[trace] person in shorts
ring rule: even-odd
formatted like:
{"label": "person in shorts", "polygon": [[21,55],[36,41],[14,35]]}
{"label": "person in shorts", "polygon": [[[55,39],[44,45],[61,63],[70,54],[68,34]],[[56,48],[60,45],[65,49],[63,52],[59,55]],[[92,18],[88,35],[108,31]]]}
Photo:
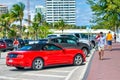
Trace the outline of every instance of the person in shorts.
{"label": "person in shorts", "polygon": [[99,59],[102,60],[104,56],[104,49],[106,42],[106,38],[103,34],[103,32],[100,32],[100,36],[98,40],[98,47]]}
{"label": "person in shorts", "polygon": [[108,46],[108,48],[111,52],[112,50],[112,40],[113,38],[111,32],[109,31],[106,37],[107,42]]}

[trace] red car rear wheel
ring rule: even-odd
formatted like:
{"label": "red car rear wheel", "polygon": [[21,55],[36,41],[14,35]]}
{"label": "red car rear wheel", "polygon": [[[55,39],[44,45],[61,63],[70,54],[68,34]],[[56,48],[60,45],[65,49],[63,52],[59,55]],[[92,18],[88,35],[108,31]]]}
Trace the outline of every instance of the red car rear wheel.
{"label": "red car rear wheel", "polygon": [[38,58],[34,59],[34,60],[32,64],[32,69],[37,70],[39,70],[43,68],[44,67],[44,63],[42,59],[41,58]]}

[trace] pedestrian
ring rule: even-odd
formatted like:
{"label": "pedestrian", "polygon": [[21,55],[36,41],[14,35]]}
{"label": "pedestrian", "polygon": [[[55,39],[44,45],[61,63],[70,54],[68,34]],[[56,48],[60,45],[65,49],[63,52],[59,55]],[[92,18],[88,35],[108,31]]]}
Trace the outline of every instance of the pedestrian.
{"label": "pedestrian", "polygon": [[114,32],[114,41],[116,44],[116,34]]}
{"label": "pedestrian", "polygon": [[99,60],[102,60],[104,56],[104,49],[106,42],[106,36],[103,35],[103,32],[100,32],[100,37],[98,39],[98,50],[99,56]]}
{"label": "pedestrian", "polygon": [[[98,44],[98,41],[100,37],[100,33],[98,33],[95,38],[96,44]],[[94,48],[97,50],[98,50],[98,45]]]}
{"label": "pedestrian", "polygon": [[99,39],[100,35],[100,33],[98,33],[95,38],[96,40]]}
{"label": "pedestrian", "polygon": [[113,38],[111,32],[109,31],[106,37],[107,42],[108,46],[108,48],[111,52],[112,50],[112,40]]}
{"label": "pedestrian", "polygon": [[13,41],[14,49],[14,50],[18,50],[19,41],[15,38],[14,43]]}

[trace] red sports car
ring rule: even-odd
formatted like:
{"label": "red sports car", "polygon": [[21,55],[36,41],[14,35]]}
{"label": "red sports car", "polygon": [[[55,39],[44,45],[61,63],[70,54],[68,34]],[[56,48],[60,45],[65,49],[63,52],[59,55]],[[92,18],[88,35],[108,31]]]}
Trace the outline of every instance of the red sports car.
{"label": "red sports car", "polygon": [[83,61],[84,63],[86,58],[85,55],[82,50],[78,49],[73,49],[71,48],[67,49],[69,48],[64,48],[58,45],[47,43],[43,43],[41,44],[35,44],[27,45],[23,47],[18,51],[12,51],[7,54],[6,61],[6,65],[8,66],[12,66],[17,68],[18,69],[25,69],[23,68],[28,67],[36,70],[41,69],[44,67],[54,65],[69,64],[79,65],[83,63]]}

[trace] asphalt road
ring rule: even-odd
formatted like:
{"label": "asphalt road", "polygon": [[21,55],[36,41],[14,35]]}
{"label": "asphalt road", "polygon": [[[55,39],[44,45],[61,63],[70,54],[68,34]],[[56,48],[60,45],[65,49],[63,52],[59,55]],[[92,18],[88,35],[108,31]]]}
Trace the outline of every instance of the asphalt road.
{"label": "asphalt road", "polygon": [[69,65],[50,67],[45,68],[42,70],[36,70],[38,71],[29,69],[21,70],[17,70],[17,69],[13,67],[9,67],[5,65],[5,59],[7,52],[3,52],[1,53],[0,64],[0,80],[83,80],[84,75],[86,71],[87,67],[94,52],[94,50],[92,50],[90,56],[88,57],[87,58],[86,64],[85,65],[77,66]]}

